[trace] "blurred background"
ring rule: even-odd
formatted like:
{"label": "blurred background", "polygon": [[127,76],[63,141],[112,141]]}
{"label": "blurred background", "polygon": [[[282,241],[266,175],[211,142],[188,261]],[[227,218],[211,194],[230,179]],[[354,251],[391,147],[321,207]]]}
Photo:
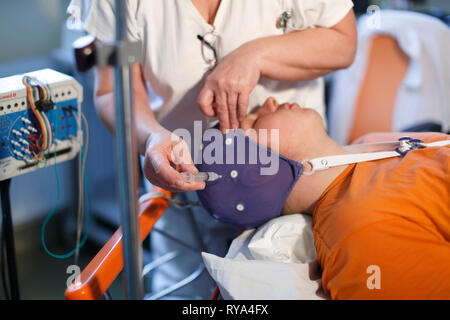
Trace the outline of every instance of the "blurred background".
{"label": "blurred background", "polygon": [[[82,110],[89,122],[89,148],[86,167],[90,187],[91,208],[93,215],[88,243],[81,249],[79,265],[83,268],[112,234],[119,224],[120,219],[116,199],[114,148],[113,138],[97,118],[92,101],[93,89],[93,72],[79,74],[76,70],[72,48],[72,41],[85,34],[80,30],[69,30],[66,11],[70,0],[24,0],[16,1],[0,0],[0,37],[2,44],[0,52],[0,78],[22,73],[49,68],[73,77],[83,85],[84,100]],[[74,257],[62,260],[49,257],[43,249],[40,238],[41,226],[46,216],[51,212],[56,200],[57,188],[53,166],[13,178],[10,191],[12,216],[14,225],[21,296],[25,299],[64,299],[68,266],[74,264]],[[77,159],[58,165],[61,195],[58,210],[48,224],[46,232],[46,240],[49,250],[57,254],[65,254],[75,247],[76,233],[77,183]],[[120,298],[122,291],[120,279],[118,281],[116,298]],[[0,289],[0,297],[4,291]]]}
{"label": "blurred background", "polygon": [[[71,0],[0,0],[0,78],[46,68],[50,68],[74,77],[84,86],[84,101],[82,109],[88,120],[90,143],[87,161],[87,171],[90,187],[91,211],[93,217],[87,245],[81,250],[80,267],[84,267],[113,233],[119,224],[119,214],[116,199],[115,171],[113,139],[97,118],[93,105],[93,72],[80,74],[76,71],[71,46],[73,41],[84,34],[82,30],[69,30],[67,26],[67,17],[66,10]],[[56,184],[53,168],[48,168],[12,179],[11,196],[21,294],[23,299],[63,299],[67,276],[66,268],[73,263],[73,259],[58,260],[48,256],[43,249],[40,240],[40,230],[43,220],[53,208],[56,196]],[[58,165],[61,182],[61,199],[58,211],[47,228],[47,245],[54,252],[65,253],[73,249],[75,242],[76,185],[74,184],[77,168],[75,160]],[[450,0],[390,0],[368,1],[354,1],[357,16],[365,14],[371,5],[376,5],[381,9],[390,9],[419,12],[440,22],[448,27],[450,23]],[[338,80],[345,88],[353,73],[347,75],[345,71],[341,75],[334,74],[327,77],[327,102],[330,107],[329,118],[336,123],[330,125],[330,132],[343,143],[348,142],[365,132],[348,122],[346,126],[337,126],[339,119],[347,115],[349,111],[338,112],[344,110],[338,106],[347,101],[348,97],[342,97],[344,91],[340,90]],[[111,293],[114,299],[123,298],[120,277],[114,284]],[[398,42],[394,39],[392,50],[401,56]],[[151,261],[151,253],[145,247],[144,261]],[[398,83],[407,75],[407,70],[400,70]],[[443,125],[432,121],[433,117],[426,119],[425,125]],[[361,97],[354,93],[357,106],[364,104]],[[371,116],[356,108],[362,118]],[[444,64],[435,57],[434,61],[437,66]],[[450,84],[444,81],[444,89],[450,90]],[[383,64],[387,61],[394,61],[394,58],[384,57]],[[0,299],[3,299],[3,289],[0,289]],[[390,46],[389,41],[381,41],[385,45]],[[441,108],[448,108],[448,100]],[[439,127],[433,126],[425,129],[433,128],[439,131]],[[388,73],[385,78],[395,78]],[[448,76],[449,70],[442,69]],[[368,83],[367,90],[373,90]],[[408,58],[402,62],[408,64]],[[392,126],[397,124],[394,118]],[[360,79],[367,79],[362,75]]]}

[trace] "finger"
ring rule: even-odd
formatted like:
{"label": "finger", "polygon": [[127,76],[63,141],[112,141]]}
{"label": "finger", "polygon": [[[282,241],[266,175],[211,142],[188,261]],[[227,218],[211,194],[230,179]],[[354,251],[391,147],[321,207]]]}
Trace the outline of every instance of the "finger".
{"label": "finger", "polygon": [[172,189],[177,192],[183,192],[192,191],[201,190],[205,188],[206,184],[205,182],[200,180],[196,181],[189,181],[191,182],[185,181],[183,178],[183,182],[180,184],[176,186],[171,186]]}
{"label": "finger", "polygon": [[237,106],[237,116],[239,121],[241,121],[246,117],[249,103],[249,93],[247,92],[241,92],[238,97]]}
{"label": "finger", "polygon": [[222,92],[215,92],[215,99],[216,113],[219,120],[220,125],[220,129],[224,134],[227,129],[231,129],[230,123],[229,120],[229,114],[227,106],[227,100],[225,94]]}
{"label": "finger", "polygon": [[[157,178],[158,186],[159,186],[168,191],[175,192],[185,192],[190,191],[201,190],[205,188],[205,184],[203,181],[185,182],[180,172],[176,170],[171,166],[169,161],[162,155],[157,155],[153,161],[155,167],[159,168],[155,171]],[[193,174],[198,173],[198,171],[192,163],[191,169]],[[185,164],[189,167],[189,164]]]}
{"label": "finger", "polygon": [[163,181],[160,185],[156,184],[165,190],[172,192],[184,192],[201,190],[205,189],[206,185],[206,183],[202,181],[199,181],[187,182],[184,181],[179,184],[175,185],[165,185]]}
{"label": "finger", "polygon": [[188,191],[194,191],[201,190],[205,189],[206,185],[207,184],[203,181],[192,181],[194,182],[185,183],[181,191],[187,192]]}
{"label": "finger", "polygon": [[184,140],[178,140],[180,141],[174,143],[172,147],[172,149],[170,153],[170,158],[169,158],[172,163],[178,166],[181,165],[188,164],[188,165],[193,163],[192,158],[190,153],[190,149],[187,144]]}
{"label": "finger", "polygon": [[188,147],[185,141],[181,141],[175,146],[174,146],[172,154],[172,162],[177,165],[177,167],[178,171],[185,172],[193,173],[194,174],[198,173],[198,169],[196,168],[194,164]]}
{"label": "finger", "polygon": [[206,87],[204,87],[201,91],[198,98],[197,102],[203,114],[207,116],[212,117],[216,116],[216,112],[215,112],[213,104],[214,102],[214,92],[210,89]]}
{"label": "finger", "polygon": [[193,163],[185,163],[187,164],[182,164],[179,166],[179,170],[182,172],[188,172],[194,174],[200,173]]}
{"label": "finger", "polygon": [[181,191],[185,183],[183,178],[180,173],[175,170],[171,165],[167,157],[163,154],[155,154],[151,160],[151,165],[153,169],[154,175],[152,175],[160,187],[164,188],[168,191]]}
{"label": "finger", "polygon": [[227,102],[228,110],[230,125],[231,129],[237,129],[239,126],[237,111],[238,94],[235,92],[229,92],[227,96]]}

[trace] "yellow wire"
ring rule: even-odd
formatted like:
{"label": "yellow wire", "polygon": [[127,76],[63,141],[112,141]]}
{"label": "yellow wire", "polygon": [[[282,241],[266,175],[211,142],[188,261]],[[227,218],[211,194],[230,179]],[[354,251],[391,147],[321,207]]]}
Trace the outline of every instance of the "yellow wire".
{"label": "yellow wire", "polygon": [[24,77],[23,80],[24,85],[26,86],[28,98],[33,111],[33,112],[38,120],[39,124],[40,124],[43,137],[42,142],[40,148],[41,148],[41,152],[45,151],[48,147],[48,132],[42,116],[37,108],[35,104],[34,98],[33,96],[34,90],[31,84],[27,82],[32,78],[28,77]]}

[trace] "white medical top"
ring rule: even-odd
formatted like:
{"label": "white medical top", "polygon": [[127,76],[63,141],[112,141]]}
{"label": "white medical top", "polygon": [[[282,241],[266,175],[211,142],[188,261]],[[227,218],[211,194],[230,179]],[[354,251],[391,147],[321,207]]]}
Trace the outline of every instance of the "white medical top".
{"label": "white medical top", "polygon": [[[331,27],[338,23],[349,11],[354,6],[351,0],[222,0],[215,19],[213,26],[206,22],[190,0],[127,0],[128,26],[129,40],[142,40],[144,59],[143,66],[144,76],[150,86],[150,104],[161,124],[170,130],[181,128],[192,130],[194,120],[202,120],[208,122],[203,126],[204,130],[214,119],[203,116],[197,104],[197,99],[203,84],[204,77],[208,74],[209,66],[201,54],[202,44],[197,35],[203,36],[214,29],[217,36],[207,37],[217,50],[219,62],[229,53],[245,43],[254,39],[274,35],[280,35],[291,30],[299,30],[316,27]],[[281,102],[296,102],[305,107],[315,108],[324,118],[325,109],[324,102],[324,84],[321,78],[313,81],[293,82],[282,82],[262,78],[250,96],[249,111],[262,104],[271,95]],[[102,41],[114,39],[115,27],[113,9],[115,0],[92,0],[92,5],[85,21],[85,29]],[[290,12],[292,16],[285,31],[277,26],[277,22],[281,14],[286,11]],[[212,50],[205,48],[205,54],[212,54]]]}

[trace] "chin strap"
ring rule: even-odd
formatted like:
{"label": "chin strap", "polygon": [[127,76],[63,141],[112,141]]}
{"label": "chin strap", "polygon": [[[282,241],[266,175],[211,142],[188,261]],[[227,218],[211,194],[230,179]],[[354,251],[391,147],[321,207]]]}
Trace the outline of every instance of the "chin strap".
{"label": "chin strap", "polygon": [[406,155],[409,151],[433,147],[441,147],[450,146],[450,140],[447,140],[430,143],[425,143],[421,140],[404,137],[397,141],[366,144],[349,145],[343,148],[350,154],[337,155],[335,156],[328,156],[312,159],[306,159],[301,162],[305,166],[309,164],[311,170],[302,172],[305,175],[311,175],[318,171],[320,171],[339,166],[347,165],[362,162],[378,160]]}

